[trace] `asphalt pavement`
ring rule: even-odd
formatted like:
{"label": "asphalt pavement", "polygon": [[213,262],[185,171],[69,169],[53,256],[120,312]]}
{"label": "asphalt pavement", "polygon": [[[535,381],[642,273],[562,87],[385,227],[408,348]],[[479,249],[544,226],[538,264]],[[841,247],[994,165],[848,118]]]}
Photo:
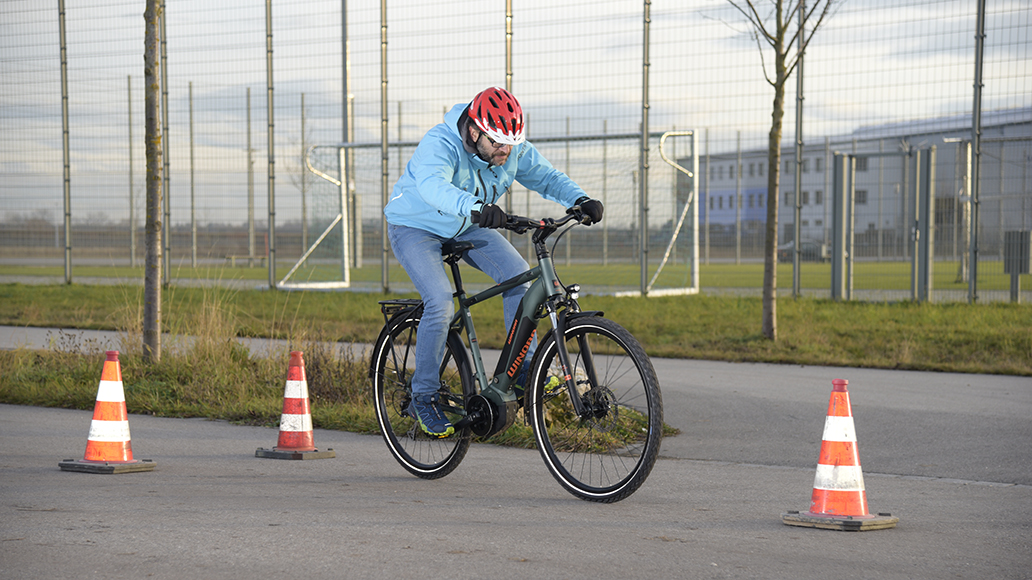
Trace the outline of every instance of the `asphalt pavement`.
{"label": "asphalt pavement", "polygon": [[[855,576],[890,578],[1032,578],[1032,379],[1021,377],[654,359],[662,387],[666,422],[682,432],[663,441],[661,457],[648,481],[630,498],[609,506],[583,502],[566,493],[549,475],[537,451],[475,444],[457,471],[435,482],[412,477],[393,460],[379,437],[316,429],[316,445],[336,450],[336,459],[291,461],[254,458],[255,448],[275,445],[277,429],[239,426],[217,421],[130,415],[133,454],[157,462],[153,472],[117,475],[60,472],[58,461],[82,457],[91,412],[0,405],[0,578],[373,578],[416,576],[436,578],[815,578]],[[847,379],[870,510],[900,517],[894,530],[839,532],[782,525],[782,512],[808,509],[832,379]],[[118,334],[0,327],[0,348],[59,348],[62,340],[91,341],[99,349],[121,349]],[[274,355],[288,345],[256,341],[247,346]]]}

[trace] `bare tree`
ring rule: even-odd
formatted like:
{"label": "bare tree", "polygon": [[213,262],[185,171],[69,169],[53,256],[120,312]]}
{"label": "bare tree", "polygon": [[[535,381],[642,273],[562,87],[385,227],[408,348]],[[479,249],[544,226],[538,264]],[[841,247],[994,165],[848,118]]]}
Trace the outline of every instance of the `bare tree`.
{"label": "bare tree", "polygon": [[[777,340],[776,293],[776,277],[778,234],[778,208],[781,156],[782,127],[785,108],[785,86],[811,39],[829,14],[836,0],[816,0],[811,8],[802,1],[771,0],[763,5],[769,10],[764,14],[759,11],[754,0],[727,0],[750,21],[760,54],[765,78],[774,89],[772,120],[768,143],[768,169],[766,230],[764,254],[765,260],[763,286],[762,331],[764,336],[772,340]],[[774,50],[773,79],[763,56],[765,52],[764,43]],[[807,23],[812,23],[807,32]]]}
{"label": "bare tree", "polygon": [[159,36],[160,0],[147,0],[145,12],[145,72],[146,164],[146,221],[145,228],[146,242],[143,338],[143,357],[146,362],[159,362],[161,355],[161,297],[162,275],[162,136],[160,124],[160,84],[158,52],[160,40]]}

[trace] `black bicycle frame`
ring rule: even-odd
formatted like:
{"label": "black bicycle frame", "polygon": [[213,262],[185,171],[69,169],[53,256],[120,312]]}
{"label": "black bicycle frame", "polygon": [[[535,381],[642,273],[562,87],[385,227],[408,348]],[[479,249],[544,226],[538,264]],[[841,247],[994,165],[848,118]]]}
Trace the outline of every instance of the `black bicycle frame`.
{"label": "black bicycle frame", "polygon": [[[511,388],[536,332],[537,320],[543,317],[542,307],[549,315],[557,338],[558,354],[573,407],[578,416],[584,416],[586,409],[577,392],[574,379],[569,371],[571,367],[564,339],[568,309],[559,310],[564,295],[563,286],[555,276],[552,260],[543,242],[536,242],[538,265],[523,273],[486,289],[468,298],[462,283],[457,256],[447,260],[451,268],[456,287],[455,295],[460,306],[449,325],[453,330],[466,332],[481,393],[502,404],[516,400],[516,392]],[[522,299],[511,324],[494,375],[489,379],[483,364],[480,348],[469,307],[503,293],[529,281],[533,282]],[[581,344],[581,353],[589,352],[586,344]],[[589,379],[594,373],[594,366],[589,366]]]}

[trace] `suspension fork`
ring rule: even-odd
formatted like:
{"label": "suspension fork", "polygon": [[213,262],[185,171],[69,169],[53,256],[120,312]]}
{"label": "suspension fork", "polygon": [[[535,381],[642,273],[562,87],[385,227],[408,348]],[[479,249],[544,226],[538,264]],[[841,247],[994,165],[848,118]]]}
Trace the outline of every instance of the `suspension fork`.
{"label": "suspension fork", "polygon": [[[567,388],[567,392],[576,415],[582,418],[587,417],[591,412],[585,404],[577,388],[576,381],[569,353],[566,347],[565,332],[569,313],[568,309],[557,310],[553,302],[548,302],[548,311],[556,334],[555,338],[561,369]],[[581,357],[585,364],[585,370],[588,375],[592,388],[597,385],[593,359],[587,342],[582,336],[578,341]]]}

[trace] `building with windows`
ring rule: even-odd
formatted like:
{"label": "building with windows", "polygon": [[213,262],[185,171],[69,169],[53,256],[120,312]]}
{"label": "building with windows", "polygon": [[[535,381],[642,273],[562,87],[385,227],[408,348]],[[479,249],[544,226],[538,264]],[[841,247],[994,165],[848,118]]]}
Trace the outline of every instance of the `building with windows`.
{"label": "building with windows", "polygon": [[[970,115],[861,127],[849,135],[812,139],[804,145],[802,159],[797,162],[794,145],[786,145],[782,150],[779,193],[779,244],[794,239],[795,171],[801,172],[800,203],[800,237],[804,241],[828,242],[831,238],[830,221],[832,205],[834,155],[850,154],[855,164],[854,197],[854,245],[857,259],[906,257],[914,218],[914,151],[935,150],[936,256],[955,256],[965,251],[970,209],[968,185],[971,120]],[[980,179],[980,249],[985,258],[1002,251],[1003,231],[1032,229],[1032,177],[1029,166],[1032,155],[1032,107],[983,113]],[[699,213],[703,239],[715,253],[740,242],[743,256],[761,255],[767,208],[768,158],[766,148],[700,155]]]}

